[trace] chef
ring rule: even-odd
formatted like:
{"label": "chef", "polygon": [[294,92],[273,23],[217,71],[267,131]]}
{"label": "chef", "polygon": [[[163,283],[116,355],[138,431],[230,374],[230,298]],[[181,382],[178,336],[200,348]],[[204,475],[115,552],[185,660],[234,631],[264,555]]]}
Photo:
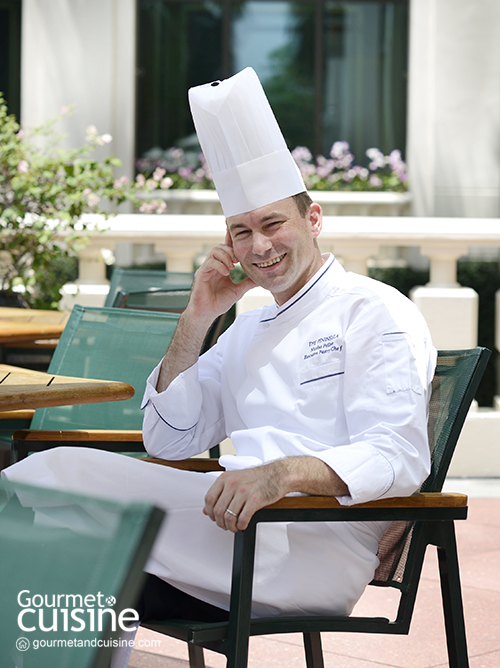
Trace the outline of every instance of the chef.
{"label": "chef", "polygon": [[[150,500],[168,510],[168,518],[156,542],[146,570],[155,576],[149,583],[149,600],[161,581],[193,603],[224,612],[229,606],[233,532],[244,529],[255,510],[292,493],[334,495],[345,505],[413,493],[427,477],[430,465],[427,432],[427,408],[436,355],[426,324],[415,305],[391,287],[345,271],[333,254],[321,255],[317,240],[322,228],[322,207],[311,201],[254,70],[249,68],[228,79],[190,89],[190,104],[199,140],[212,172],[227,222],[226,241],[214,248],[196,274],[190,298],[167,353],[148,380],[144,398],[144,442],[149,454],[167,459],[183,459],[202,452],[229,436],[237,453],[219,458],[226,471],[216,476],[154,466],[123,456],[89,449],[59,448],[31,456],[5,471],[6,478],[115,498]],[[377,548],[387,523],[356,523],[266,524],[259,526],[253,609],[253,616],[308,613],[349,614],[378,567]],[[276,303],[240,316],[213,348],[199,358],[201,344],[212,322],[255,285],[269,289]],[[248,278],[234,285],[229,273],[239,262]],[[187,616],[183,607],[170,615]]]}

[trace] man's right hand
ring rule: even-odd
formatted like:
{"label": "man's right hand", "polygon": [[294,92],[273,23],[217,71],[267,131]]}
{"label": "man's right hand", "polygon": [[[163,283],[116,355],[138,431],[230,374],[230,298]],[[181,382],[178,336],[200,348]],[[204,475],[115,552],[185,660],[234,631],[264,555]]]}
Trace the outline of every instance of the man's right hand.
{"label": "man's right hand", "polygon": [[256,285],[249,277],[237,284],[232,281],[230,274],[237,262],[232,245],[232,241],[228,230],[224,244],[220,244],[212,249],[205,260],[196,273],[191,291],[191,295],[187,310],[203,322],[208,322],[208,328],[215,318],[224,313],[250,289]]}
{"label": "man's right hand", "polygon": [[178,375],[196,363],[207,331],[215,319],[224,313],[251,288],[256,285],[249,277],[237,285],[232,281],[230,273],[237,261],[233,250],[231,238],[227,231],[225,242],[213,248],[195,275],[188,305],[181,316],[173,338],[162,363],[156,387],[158,392],[163,392]]}

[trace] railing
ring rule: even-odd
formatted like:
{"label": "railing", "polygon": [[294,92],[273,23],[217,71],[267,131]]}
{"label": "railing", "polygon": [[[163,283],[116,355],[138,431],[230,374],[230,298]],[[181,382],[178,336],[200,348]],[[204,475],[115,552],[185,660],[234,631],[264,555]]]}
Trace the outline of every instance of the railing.
{"label": "railing", "polygon": [[[322,251],[332,251],[348,269],[366,275],[368,264],[383,248],[418,249],[430,262],[430,282],[413,290],[412,298],[419,306],[428,322],[436,347],[443,349],[471,348],[477,345],[478,295],[474,290],[460,286],[457,282],[457,260],[473,249],[500,249],[500,219],[463,219],[401,217],[345,216],[335,217],[326,215],[319,240]],[[89,244],[80,254],[80,276],[76,286],[66,286],[65,307],[70,309],[73,303],[102,304],[107,290],[104,257],[109,250],[114,251],[117,243],[126,242],[153,245],[156,252],[165,256],[169,271],[192,271],[195,258],[199,257],[225,238],[225,222],[221,215],[156,215],[123,214],[98,225],[108,230],[91,236]],[[480,410],[470,414],[451,471],[455,475],[500,476],[500,451],[496,446],[500,425],[500,410]],[[247,304],[240,304],[240,311],[270,299],[268,294],[263,296],[256,288],[256,294],[246,293]],[[500,292],[497,300],[496,345],[500,350]]]}
{"label": "railing", "polygon": [[[325,215],[403,216],[410,215],[412,198],[411,193],[356,191],[312,191],[311,195],[322,207]],[[169,190],[157,191],[142,194],[145,199],[154,199],[159,196],[166,201],[169,214],[212,214],[221,215],[222,211],[218,196],[215,190],[178,190]]]}
{"label": "railing", "polygon": [[[500,219],[462,219],[401,217],[325,216],[322,232],[319,239],[321,250],[333,252],[342,262],[346,269],[366,275],[369,261],[380,255],[381,249],[392,247],[411,249],[419,248],[421,254],[430,261],[430,280],[427,285],[415,289],[412,296],[427,318],[437,346],[453,348],[471,347],[477,344],[477,295],[472,289],[460,287],[456,279],[457,260],[468,253],[470,248],[485,247],[500,248]],[[106,278],[104,258],[107,250],[112,252],[121,241],[153,245],[156,252],[164,256],[169,271],[192,271],[195,258],[202,256],[213,246],[224,240],[226,226],[221,215],[158,215],[122,214],[97,225],[101,228],[108,228],[105,232],[92,235],[88,244],[80,253],[80,271],[78,283],[81,293],[85,292],[85,286],[105,286]]]}

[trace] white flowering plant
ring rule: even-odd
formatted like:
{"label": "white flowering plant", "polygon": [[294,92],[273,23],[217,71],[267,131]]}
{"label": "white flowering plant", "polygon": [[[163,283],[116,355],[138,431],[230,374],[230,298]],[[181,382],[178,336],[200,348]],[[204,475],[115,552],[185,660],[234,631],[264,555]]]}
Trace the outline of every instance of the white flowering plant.
{"label": "white flowering plant", "polygon": [[86,240],[76,233],[76,228],[90,231],[82,218],[82,214],[102,214],[107,217],[122,203],[129,202],[144,211],[162,213],[167,209],[164,200],[142,200],[137,195],[144,189],[150,191],[171,186],[170,181],[155,174],[148,184],[142,175],[132,183],[126,177],[116,178],[115,169],[121,162],[115,158],[95,159],[91,154],[99,147],[111,143],[112,137],[108,134],[99,134],[95,126],[88,127],[84,144],[80,148],[65,150],[59,148],[62,136],[56,132],[56,124],[70,112],[70,108],[63,108],[60,115],[42,126],[27,130],[21,128],[13,115],[8,114],[6,103],[0,93],[0,288],[5,291],[19,290],[29,305],[35,307],[56,308],[61,297],[60,290],[65,281],[56,270],[62,260],[73,257]]}
{"label": "white flowering plant", "polygon": [[[331,148],[329,158],[322,155],[314,156],[308,148],[301,146],[296,147],[292,153],[302,175],[307,189],[327,191],[343,190],[348,191],[381,191],[404,192],[408,189],[406,165],[399,150],[394,150],[387,156],[377,148],[370,148],[365,152],[369,162],[367,167],[356,165],[348,141],[336,141]],[[211,174],[203,155],[195,151],[185,151],[181,148],[174,147],[164,151],[154,148],[136,162],[136,167],[145,180],[147,174],[154,174],[156,170],[163,170],[172,180],[171,189],[191,189],[214,188]]]}

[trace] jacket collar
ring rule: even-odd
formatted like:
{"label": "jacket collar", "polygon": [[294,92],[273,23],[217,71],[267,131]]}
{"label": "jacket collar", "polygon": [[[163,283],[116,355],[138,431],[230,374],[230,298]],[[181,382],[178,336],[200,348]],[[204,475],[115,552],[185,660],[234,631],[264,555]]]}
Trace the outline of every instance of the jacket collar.
{"label": "jacket collar", "polygon": [[318,303],[324,299],[338,281],[339,277],[339,273],[344,275],[344,270],[332,254],[328,253],[323,255],[325,261],[322,266],[303,288],[281,306],[274,305],[263,309],[260,321],[262,323],[280,322],[303,313],[304,308],[310,309],[315,307]]}

